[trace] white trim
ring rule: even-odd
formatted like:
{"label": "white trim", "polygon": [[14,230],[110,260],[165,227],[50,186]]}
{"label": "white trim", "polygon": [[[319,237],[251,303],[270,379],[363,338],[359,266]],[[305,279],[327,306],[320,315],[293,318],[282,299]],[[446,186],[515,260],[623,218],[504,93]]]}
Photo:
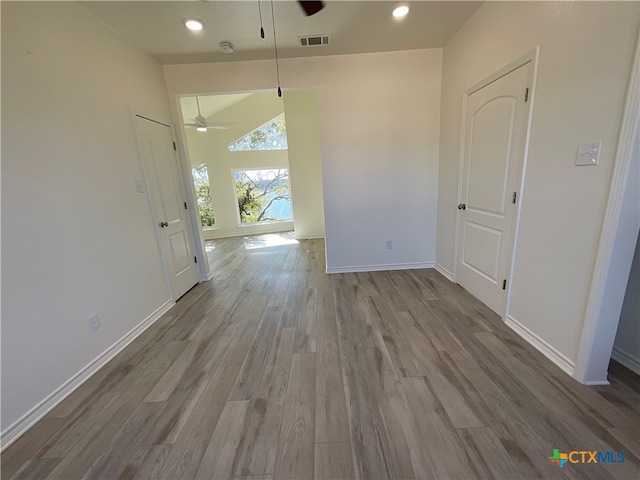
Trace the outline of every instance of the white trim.
{"label": "white trim", "polygon": [[208,275],[201,275],[200,277],[200,281],[203,282],[210,281],[213,277],[214,274],[213,271],[210,271],[206,274]]}
{"label": "white trim", "polygon": [[614,346],[611,358],[624,366],[635,373],[640,375],[640,358],[625,351],[619,348]]}
{"label": "white trim", "polygon": [[[607,380],[599,378],[590,378],[594,370],[598,372],[606,372],[606,366],[600,364],[606,360],[594,358],[596,351],[598,324],[606,319],[601,318],[601,308],[606,286],[608,269],[613,253],[613,249],[623,204],[623,197],[631,163],[631,156],[636,133],[640,125],[640,35],[639,33],[625,104],[607,202],[588,299],[576,364],[575,379],[583,383]],[[609,348],[613,349],[613,337]],[[598,362],[598,367],[591,363]]]}
{"label": "white trim", "polygon": [[[236,237],[242,237],[250,235],[261,235],[282,233],[293,232],[293,221],[286,221],[292,225],[282,225],[284,222],[273,222],[281,227],[276,228],[268,228],[271,224],[271,222],[267,222],[259,224],[246,224],[242,226],[236,226],[238,231],[222,233],[214,235],[204,235],[202,240],[206,241]],[[255,227],[257,231],[242,232],[240,229],[251,228]],[[259,227],[265,228],[261,231]]]}
{"label": "white trim", "polygon": [[59,387],[1,433],[2,443],[0,451],[4,450],[15,441],[37,422],[85,382],[119,353],[170,309],[176,303],[169,299],[167,302],[157,309],[144,320],[89,363]]}
{"label": "white trim", "polygon": [[327,267],[326,272],[327,274],[342,273],[351,273],[364,272],[381,271],[400,270],[423,269],[434,268],[435,264],[434,262],[419,262],[417,263],[384,264],[337,267]]}
{"label": "white trim", "polygon": [[295,235],[295,239],[299,240],[314,239],[323,239],[325,238],[324,234],[312,234],[308,235]]}
{"label": "white trim", "polygon": [[572,375],[575,367],[574,363],[567,357],[558,350],[514,318],[510,315],[505,318],[505,324],[508,326],[525,340],[539,351],[566,373]]}
{"label": "white trim", "polygon": [[451,272],[436,262],[433,267],[440,273],[448,280],[453,282],[453,277]]}
{"label": "white trim", "polygon": [[529,100],[530,104],[527,121],[527,126],[523,149],[523,160],[521,172],[515,216],[512,228],[511,253],[507,273],[507,278],[506,293],[504,301],[504,318],[506,319],[510,312],[512,288],[515,276],[515,267],[520,228],[522,207],[525,194],[525,181],[528,164],[531,135],[536,96],[540,48],[538,45],[535,50],[529,53],[532,57],[531,85],[529,95]]}
{"label": "white trim", "polygon": [[590,381],[584,382],[585,385],[590,386],[603,386],[610,385],[610,382],[605,380],[603,381]]}

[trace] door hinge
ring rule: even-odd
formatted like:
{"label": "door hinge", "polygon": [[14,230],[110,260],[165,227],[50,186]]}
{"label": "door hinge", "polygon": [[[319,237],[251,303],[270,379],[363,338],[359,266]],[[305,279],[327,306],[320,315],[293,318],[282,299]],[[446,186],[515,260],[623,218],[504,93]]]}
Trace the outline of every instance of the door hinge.
{"label": "door hinge", "polygon": [[529,94],[529,90],[528,86],[525,90],[525,94],[524,101],[527,102],[528,102]]}
{"label": "door hinge", "polygon": [[186,200],[184,203],[184,207],[186,211],[188,209]]}
{"label": "door hinge", "polygon": [[197,263],[198,263],[197,258],[198,257],[194,256],[194,262]]}
{"label": "door hinge", "polygon": [[517,192],[513,192],[513,194],[512,203],[515,204],[516,202],[517,196]]}
{"label": "door hinge", "polygon": [[174,151],[178,151],[177,150],[176,142],[173,142],[173,147]]}
{"label": "door hinge", "polygon": [[507,282],[505,278],[503,281],[503,284],[502,289],[505,290],[506,290],[506,282]]}

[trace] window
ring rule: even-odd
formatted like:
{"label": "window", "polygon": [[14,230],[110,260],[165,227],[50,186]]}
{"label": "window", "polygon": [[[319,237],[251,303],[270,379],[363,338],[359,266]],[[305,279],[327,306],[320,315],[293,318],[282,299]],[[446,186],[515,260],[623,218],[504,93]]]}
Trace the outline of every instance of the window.
{"label": "window", "polygon": [[263,169],[261,170],[234,170],[233,175],[241,223],[246,224],[262,222],[275,222],[292,220],[292,214],[288,173],[288,169]]}
{"label": "window", "polygon": [[283,150],[288,148],[287,142],[285,121],[284,114],[282,114],[244,136],[228,146],[228,151],[243,151],[266,150]]}
{"label": "window", "polygon": [[208,172],[206,163],[202,163],[192,168],[192,174],[196,193],[196,197],[201,221],[203,228],[212,227],[215,225],[215,220],[210,190]]}

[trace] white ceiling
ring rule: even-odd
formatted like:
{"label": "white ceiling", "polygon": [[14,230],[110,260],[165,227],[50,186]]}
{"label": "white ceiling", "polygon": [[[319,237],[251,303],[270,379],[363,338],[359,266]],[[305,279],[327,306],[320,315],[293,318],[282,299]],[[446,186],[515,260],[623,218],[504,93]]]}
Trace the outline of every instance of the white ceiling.
{"label": "white ceiling", "polygon": [[[79,2],[89,11],[163,64],[196,63],[273,58],[273,31],[270,1],[260,0],[266,38],[260,39],[258,0],[239,1],[97,1]],[[427,1],[407,2],[411,8],[409,15],[401,21],[392,19],[391,10],[400,2],[376,1],[341,1],[329,0],[324,10],[307,18],[295,1],[274,1],[274,8],[279,56],[283,58],[441,47],[482,4],[478,1]],[[332,35],[332,45],[320,47],[298,47],[298,36],[328,34]],[[187,30],[182,23],[184,17],[197,17],[205,22],[205,30],[195,33]],[[230,55],[223,54],[218,46],[222,40],[234,43],[235,53]]]}
{"label": "white ceiling", "polygon": [[[223,110],[231,106],[252,95],[252,93],[244,93],[240,94],[210,95],[197,96],[200,108],[200,112],[204,117],[208,119]],[[180,101],[184,122],[193,122],[198,113],[198,108],[195,96],[181,97]]]}

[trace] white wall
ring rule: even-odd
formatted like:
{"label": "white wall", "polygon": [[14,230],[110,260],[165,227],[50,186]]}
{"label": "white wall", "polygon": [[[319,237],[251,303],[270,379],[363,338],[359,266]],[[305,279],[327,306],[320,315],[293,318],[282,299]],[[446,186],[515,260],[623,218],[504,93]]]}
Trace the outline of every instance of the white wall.
{"label": "white wall", "polygon": [[[613,358],[634,371],[640,375],[640,238],[636,237],[635,251],[629,275],[613,349]],[[623,208],[623,215],[620,220],[619,229],[629,229],[640,225],[640,132],[637,132],[630,169],[629,180],[626,187]],[[614,265],[616,257],[623,255],[626,260],[633,245],[629,244],[620,244],[624,234],[620,232],[617,237],[614,246]],[[628,263],[626,262],[619,267],[628,268]],[[624,270],[619,268],[620,275],[624,276]]]}
{"label": "white wall", "polygon": [[322,191],[322,178],[318,116],[317,95],[315,90],[286,90],[283,95],[287,124],[288,150],[293,206],[295,232],[296,238],[316,238],[324,236],[324,215]]}
{"label": "white wall", "polygon": [[640,241],[638,241],[636,247],[629,277],[614,345],[613,358],[622,363],[640,375],[640,296],[638,292],[640,292]]}
{"label": "white wall", "polygon": [[[135,140],[130,107],[157,119],[171,120],[162,69],[152,58],[136,50],[74,2],[2,2],[2,258],[2,432],[169,300],[146,194],[136,194],[135,180],[143,178]],[[87,320],[92,313],[99,313],[103,328],[91,334]]]}
{"label": "white wall", "polygon": [[278,167],[289,169],[288,150],[252,151],[229,152],[228,145],[284,112],[283,100],[270,92],[260,92],[252,95],[208,118],[209,122],[233,122],[226,130],[210,129],[206,132],[197,132],[194,127],[186,129],[188,151],[191,164],[196,165],[206,161],[216,222],[215,228],[203,229],[203,237],[207,239],[260,233],[293,230],[293,221],[267,224],[249,224],[239,225],[238,207],[232,175],[232,169],[248,169]]}
{"label": "white wall", "polygon": [[[281,60],[282,85],[287,88],[315,88],[317,93],[328,271],[425,266],[434,262],[437,185],[441,67],[442,49],[290,59]],[[229,93],[269,88],[275,95],[273,61],[250,61],[209,64],[164,66],[170,96],[209,93]],[[385,240],[394,240],[393,250],[385,249]]]}
{"label": "white wall", "polygon": [[[570,365],[575,362],[610,180],[638,24],[638,4],[633,2],[490,2],[484,4],[450,40],[444,50],[436,263],[453,271],[453,263],[462,94],[464,90],[536,47],[540,45],[540,58],[525,186],[522,198],[521,225],[512,291],[511,318],[540,339],[545,347]],[[575,167],[577,144],[602,140],[600,163],[597,167]]]}

